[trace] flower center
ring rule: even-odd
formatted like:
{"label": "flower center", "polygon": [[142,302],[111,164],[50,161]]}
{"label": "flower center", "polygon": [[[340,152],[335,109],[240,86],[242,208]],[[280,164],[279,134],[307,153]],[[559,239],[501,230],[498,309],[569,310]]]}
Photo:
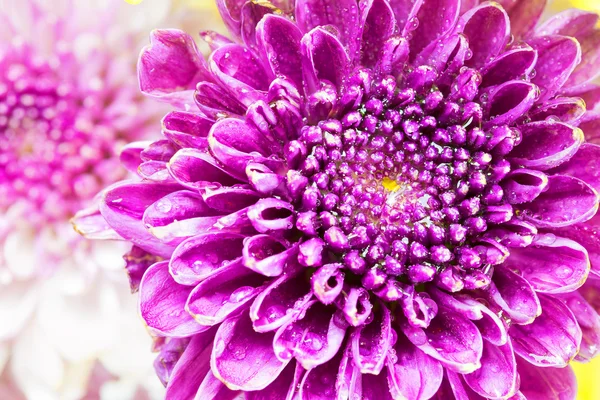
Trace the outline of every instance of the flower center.
{"label": "flower center", "polygon": [[[484,132],[482,127],[485,111],[477,98],[480,76],[475,70],[464,68],[451,87],[429,67],[420,67],[407,73],[403,79],[387,77],[378,82],[371,82],[372,71],[359,70],[340,97],[341,106],[328,113],[330,118],[303,127],[299,140],[289,146],[305,148],[307,154],[298,167],[309,183],[302,196],[299,226],[302,231],[307,220],[317,214],[323,238],[346,268],[363,277],[363,283],[369,290],[390,277],[414,283],[430,282],[441,272],[448,270],[471,278],[471,288],[486,286],[489,281],[489,266],[496,264],[501,256],[480,239],[490,223],[507,222],[512,216],[512,207],[503,201],[503,192],[497,182],[510,171],[510,164],[502,157],[520,141],[518,131],[507,126],[496,126]],[[460,87],[454,83],[463,81],[465,86]],[[497,214],[490,218],[491,209]],[[312,227],[303,231],[311,234]]]}

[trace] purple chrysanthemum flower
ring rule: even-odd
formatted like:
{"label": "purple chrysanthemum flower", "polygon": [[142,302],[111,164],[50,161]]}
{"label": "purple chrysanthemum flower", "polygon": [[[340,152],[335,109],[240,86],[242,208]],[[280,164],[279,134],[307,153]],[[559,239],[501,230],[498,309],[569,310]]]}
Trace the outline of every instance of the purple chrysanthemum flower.
{"label": "purple chrysanthemum flower", "polygon": [[585,361],[596,355],[600,341],[599,303],[594,289],[600,272],[600,244],[597,233],[600,148],[595,143],[600,119],[591,111],[598,102],[600,90],[590,83],[600,71],[595,66],[600,54],[596,15],[571,9],[536,28],[545,0],[487,2],[450,0],[328,0],[268,1],[219,0],[219,9],[235,41],[212,33],[203,34],[213,51],[207,62],[198,54],[192,38],[177,30],[156,31],[140,59],[139,75],[142,91],[181,107],[163,118],[164,139],[147,146],[131,144],[121,157],[143,180],[119,183],[105,191],[99,212],[111,228],[134,245],[129,264],[133,284],[140,283],[142,316],[153,334],[166,338],[156,365],[169,399],[228,399],[242,392],[247,399],[517,399],[569,399],[575,396],[575,379],[568,363],[574,359]]}

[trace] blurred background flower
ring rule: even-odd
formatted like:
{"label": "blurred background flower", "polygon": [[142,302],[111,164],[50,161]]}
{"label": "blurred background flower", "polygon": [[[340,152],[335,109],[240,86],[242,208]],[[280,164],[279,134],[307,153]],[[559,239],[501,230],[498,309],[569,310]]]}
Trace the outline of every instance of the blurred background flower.
{"label": "blurred background flower", "polygon": [[146,42],[151,28],[168,25],[194,31],[199,25],[219,30],[214,2],[206,0],[146,0],[135,5],[119,0],[98,1],[50,0],[0,0],[0,322],[0,400],[104,399],[117,400],[163,398],[163,389],[151,370],[151,339],[135,318],[137,300],[130,295],[123,268],[123,246],[116,242],[93,243],[82,240],[71,228],[69,220],[77,210],[89,204],[100,188],[126,176],[116,156],[123,143],[157,136],[158,121],[164,113],[161,106],[140,96],[135,71],[139,51]]}

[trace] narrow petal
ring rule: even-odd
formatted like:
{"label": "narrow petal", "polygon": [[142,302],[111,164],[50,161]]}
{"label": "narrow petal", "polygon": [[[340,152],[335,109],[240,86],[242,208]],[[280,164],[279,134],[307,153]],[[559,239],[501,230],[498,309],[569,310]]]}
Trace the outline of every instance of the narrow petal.
{"label": "narrow petal", "polygon": [[502,181],[501,185],[507,199],[510,204],[520,204],[533,201],[543,192],[548,188],[548,178],[546,174],[540,171],[525,169],[516,169],[507,175],[507,177]]}
{"label": "narrow petal", "polygon": [[362,375],[362,399],[367,400],[393,400],[392,396],[389,389],[387,385],[387,370],[383,370],[379,375],[368,374]]}
{"label": "narrow petal", "polygon": [[302,33],[294,23],[285,18],[274,15],[267,15],[258,25],[256,34],[259,47],[265,58],[269,64],[274,75],[279,76],[283,76],[289,79],[299,88],[303,87],[301,68],[300,41],[302,38]]}
{"label": "narrow petal", "polygon": [[336,377],[337,377],[340,364],[341,354],[343,352],[339,352],[333,359],[326,363],[309,370],[305,373],[300,385],[298,396],[298,400],[329,400],[336,399]]}
{"label": "narrow petal", "polygon": [[517,356],[518,371],[522,382],[528,382],[522,386],[520,390],[526,399],[537,400],[555,399],[558,400],[569,400],[576,399],[577,395],[577,380],[575,374],[570,366],[559,368],[545,367],[543,368],[537,367],[518,357]]}
{"label": "narrow petal", "polygon": [[561,165],[556,170],[552,171],[558,174],[571,176],[579,179],[590,185],[593,189],[600,193],[600,146],[595,144],[583,143],[576,154],[569,160]]}
{"label": "narrow petal", "polygon": [[511,342],[510,339],[507,343],[501,346],[496,346],[484,340],[483,349],[483,353],[481,361],[482,367],[474,372],[464,375],[465,381],[473,391],[485,398],[508,398],[515,394],[518,389],[518,383],[517,366]]}
{"label": "narrow petal", "polygon": [[590,268],[590,263],[586,249],[576,242],[568,239],[557,237],[552,234],[540,236],[533,245],[526,248],[512,249],[510,255],[504,264],[508,267],[519,272],[532,286],[536,292],[555,294],[570,292],[578,288],[586,281]]}
{"label": "narrow petal", "polygon": [[214,124],[209,134],[209,143],[210,149],[215,158],[221,162],[227,169],[232,171],[242,179],[246,177],[245,170],[248,163],[253,162],[264,163],[268,166],[269,160],[265,158],[281,150],[276,144],[268,140],[257,130],[244,121],[239,119],[228,118],[220,120]]}
{"label": "narrow petal", "polygon": [[364,325],[356,328],[351,336],[352,344],[353,357],[355,364],[360,370],[361,374],[373,374],[378,375],[384,367],[389,350],[393,345],[394,335],[391,324],[391,314],[386,305],[380,303],[380,308],[374,314],[374,318],[368,325]]}
{"label": "narrow petal", "polygon": [[205,326],[213,326],[221,322],[237,311],[241,309],[259,293],[263,290],[266,278],[238,264],[234,263],[219,270],[202,282],[191,291],[185,305],[186,311],[195,319],[198,324]]}
{"label": "narrow petal", "polygon": [[195,285],[210,276],[216,271],[237,260],[241,260],[244,236],[232,233],[222,232],[214,232],[199,235],[186,240],[177,247],[170,260],[169,268],[174,279],[179,283],[183,285]]}
{"label": "narrow petal", "polygon": [[501,266],[495,269],[493,277],[493,282],[490,287],[489,292],[490,296],[494,303],[502,309],[515,323],[524,325],[533,322],[542,312],[541,306],[538,297],[528,281],[508,268]]}
{"label": "narrow petal", "polygon": [[514,163],[524,167],[543,171],[557,166],[566,161],[574,155],[584,141],[584,136],[582,130],[559,122],[547,121],[540,121],[521,126],[520,129],[523,137],[522,141],[509,155]]}
{"label": "narrow petal", "polygon": [[229,31],[235,38],[241,38],[241,10],[243,5],[245,4],[246,0],[217,0],[216,4],[222,20]]}
{"label": "narrow petal", "polygon": [[[418,11],[423,4],[423,0],[389,0],[388,2],[393,10],[398,27],[401,31],[406,32],[406,26],[409,21],[415,17]],[[410,29],[414,31],[414,24],[411,23]]]}
{"label": "narrow petal", "polygon": [[546,227],[563,227],[573,225],[588,220],[595,215],[598,209],[598,194],[593,188],[583,181],[575,177],[564,175],[553,175],[548,178],[548,188],[531,202],[521,206],[522,214],[523,219],[530,222],[539,228]]}
{"label": "narrow petal", "polygon": [[522,81],[510,81],[500,85],[491,92],[489,96],[489,109],[487,110],[490,120],[484,124],[484,126],[505,125],[509,125],[515,122],[530,110],[536,100],[538,94],[538,90],[536,86],[530,83]]}
{"label": "narrow petal", "polygon": [[500,346],[505,344],[508,340],[507,331],[504,323],[499,316],[491,310],[482,302],[468,295],[454,294],[456,295],[450,295],[438,289],[431,289],[432,298],[436,301],[438,305],[469,319],[475,323],[482,337],[491,343]]}
{"label": "narrow petal", "polygon": [[540,295],[540,301],[543,311],[541,315],[535,319],[533,323],[526,325],[511,325],[510,332],[515,352],[531,364],[542,367],[565,367],[577,355],[582,337],[582,332],[572,312],[558,299],[545,295]]}
{"label": "narrow petal", "polygon": [[597,24],[599,18],[596,13],[573,8],[558,13],[541,25],[536,30],[537,36],[558,35],[580,38],[592,32]]}
{"label": "narrow petal", "polygon": [[187,337],[207,330],[207,328],[197,324],[194,320],[185,310],[185,302],[192,288],[180,285],[171,278],[168,268],[168,262],[164,261],[155,264],[146,271],[140,285],[140,314],[151,331],[157,335],[167,335],[171,337]]}
{"label": "narrow petal", "polygon": [[375,66],[382,55],[381,52],[384,46],[385,41],[393,35],[396,29],[395,19],[393,11],[388,3],[384,0],[368,0],[363,11],[364,26],[362,34],[361,47],[361,65],[369,67]]}
{"label": "narrow petal", "polygon": [[257,296],[250,309],[250,318],[252,319],[254,329],[258,332],[267,332],[275,330],[295,319],[299,318],[302,312],[306,310],[308,302],[312,299],[312,294],[310,291],[310,287],[306,281],[297,277],[293,274],[285,274],[275,280],[262,292]]}
{"label": "narrow petal", "polygon": [[[411,29],[412,38],[410,42],[411,58],[413,58],[424,49],[449,32],[454,28],[460,11],[460,1],[456,0],[430,0],[417,3],[421,4],[416,16],[416,20],[411,21],[409,17],[407,29]],[[409,24],[413,24],[412,28]]]}
{"label": "narrow petal", "polygon": [[233,391],[228,389],[225,384],[216,378],[210,369],[205,376],[198,389],[194,398],[194,400],[214,399],[225,400],[232,400],[238,396],[238,392]]}
{"label": "narrow petal", "polygon": [[162,121],[162,132],[165,137],[181,147],[190,147],[198,149],[206,149],[208,145],[207,137],[210,129],[214,122],[196,113],[177,111],[172,111],[165,116]]}
{"label": "narrow petal", "polygon": [[398,339],[394,347],[396,353],[396,357],[387,356],[388,383],[392,397],[411,400],[426,400],[432,397],[438,390],[442,382],[443,376],[443,368],[439,361],[427,355],[422,351],[411,343],[403,334],[398,334]]}
{"label": "narrow petal", "polygon": [[329,32],[319,27],[309,32],[303,37],[301,42],[302,66],[303,76],[307,93],[311,94],[320,88],[319,80],[326,80],[340,88],[347,75],[350,60],[347,53],[339,39]]}
{"label": "narrow petal", "polygon": [[[590,362],[600,351],[600,317],[592,304],[588,303],[586,297],[597,298],[596,289],[591,284],[586,287],[585,286],[578,291],[562,295],[559,297],[567,306],[572,312],[576,319],[582,331],[582,337],[581,348],[577,355],[576,360],[582,362]],[[586,295],[585,298],[582,293]]]}
{"label": "narrow petal", "polygon": [[217,212],[225,214],[235,212],[252,205],[260,198],[260,194],[246,186],[235,186],[233,187],[223,187],[215,188],[207,187],[203,192],[202,196],[204,200],[209,207]]}
{"label": "narrow petal", "polygon": [[144,213],[142,220],[147,229],[156,237],[166,242],[170,242],[176,238],[185,238],[196,235],[201,230],[208,229],[217,222],[218,217],[220,213],[208,207],[200,195],[191,191],[183,190],[168,194],[147,208]]}
{"label": "narrow petal", "polygon": [[308,310],[305,317],[301,319],[282,326],[275,335],[273,346],[275,353],[280,360],[288,362],[293,356],[307,371],[332,359],[341,347],[348,325],[339,311],[334,313],[321,303],[316,302]]}
{"label": "narrow petal", "polygon": [[245,400],[291,400],[295,387],[295,377],[296,363],[290,362],[276,380],[263,390],[250,392],[245,393]]}
{"label": "narrow petal", "polygon": [[547,4],[547,0],[528,0],[526,1],[518,1],[514,2],[514,6],[509,9],[508,14],[510,18],[511,28],[511,32],[516,38],[520,38],[528,36],[538,23]]}
{"label": "narrow petal", "polygon": [[481,335],[477,327],[470,320],[458,313],[441,308],[427,329],[415,328],[405,323],[402,327],[404,333],[412,343],[429,356],[439,360],[447,369],[461,373],[470,373],[481,367],[480,361],[482,353],[483,344]]}
{"label": "narrow petal", "polygon": [[193,104],[192,98],[193,90],[199,81],[210,79],[204,59],[200,54],[192,37],[182,31],[176,30],[154,30],[150,38],[151,44],[142,51],[138,65],[138,77],[141,90],[146,94],[171,103],[181,107],[185,104]]}
{"label": "narrow petal", "polygon": [[254,391],[264,389],[272,383],[286,367],[287,362],[281,362],[275,355],[272,348],[273,335],[269,333],[259,333],[254,331],[248,313],[246,312],[236,317],[229,318],[220,325],[216,334],[210,363],[212,371],[218,379],[223,382],[232,390]]}
{"label": "narrow petal", "polygon": [[194,94],[194,100],[200,111],[212,120],[215,121],[225,116],[231,116],[233,117],[245,115],[247,108],[227,91],[219,85],[209,82],[201,82],[196,86],[196,90]]}
{"label": "narrow petal", "polygon": [[522,76],[526,76],[530,74],[534,68],[537,61],[537,52],[528,46],[522,46],[504,52],[492,61],[486,64],[482,71],[482,88],[498,85],[511,80],[517,79]]}
{"label": "narrow petal", "polygon": [[208,152],[190,148],[185,148],[178,151],[171,159],[167,165],[168,170],[178,183],[190,189],[195,190],[203,189],[208,186],[219,184],[228,186],[239,182],[226,171],[212,158]]}
{"label": "narrow petal", "polygon": [[244,241],[243,258],[243,263],[245,267],[265,276],[279,276],[284,272],[284,268],[293,260],[297,259],[298,248],[297,245],[287,248],[282,243],[270,236],[266,235],[256,235]]}
{"label": "narrow petal", "polygon": [[211,71],[216,78],[230,93],[234,97],[247,107],[256,101],[266,98],[266,92],[270,81],[261,63],[252,54],[249,50],[240,45],[234,44],[224,46],[214,51],[209,58],[209,67]]}
{"label": "narrow petal", "polygon": [[330,25],[336,28],[340,35],[341,40],[343,44],[347,49],[352,58],[356,57],[360,44],[359,29],[359,8],[357,2],[353,0],[340,0],[333,2],[326,0],[297,0],[295,7],[295,15],[298,25],[303,32],[308,32],[317,27],[322,26]]}
{"label": "narrow petal", "polygon": [[529,40],[528,44],[538,52],[538,60],[536,64],[536,75],[531,81],[539,87],[541,92],[539,101],[542,102],[550,98],[560,90],[575,68],[581,61],[581,47],[575,38],[555,35],[534,38]]}
{"label": "narrow petal", "polygon": [[497,56],[506,45],[508,41],[511,30],[510,21],[505,11],[496,3],[485,3],[466,12],[460,19],[457,26],[457,32],[462,32],[467,38],[469,42],[469,47],[473,54],[466,64],[472,67],[481,67]]}
{"label": "narrow petal", "polygon": [[167,258],[169,258],[175,247],[161,242],[147,231],[142,221],[144,212],[149,206],[170,193],[182,189],[179,185],[171,184],[149,183],[142,182],[138,183],[123,182],[114,185],[107,189],[100,204],[100,211],[106,221],[120,236],[141,248],[151,253]]}
{"label": "narrow petal", "polygon": [[571,74],[563,87],[568,88],[577,87],[588,82],[592,82],[600,74],[596,67],[600,61],[600,31],[596,30],[584,37],[579,39],[582,53],[581,62]]}
{"label": "narrow petal", "polygon": [[211,329],[204,332],[194,335],[191,339],[173,370],[167,386],[166,398],[180,399],[191,399],[196,393],[205,376],[210,369],[210,356],[212,348],[212,343],[216,329]]}

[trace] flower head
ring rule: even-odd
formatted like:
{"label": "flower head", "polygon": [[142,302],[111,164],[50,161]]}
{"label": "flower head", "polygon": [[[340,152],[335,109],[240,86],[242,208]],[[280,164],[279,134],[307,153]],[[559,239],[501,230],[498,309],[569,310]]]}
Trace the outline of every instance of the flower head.
{"label": "flower head", "polygon": [[140,283],[142,316],[153,334],[169,338],[156,364],[172,398],[231,398],[240,390],[249,398],[355,399],[502,398],[574,398],[574,378],[568,364],[572,359],[586,360],[596,355],[600,329],[592,277],[599,275],[597,227],[600,147],[594,144],[598,118],[591,110],[598,100],[593,63],[599,53],[596,15],[570,10],[535,28],[545,1],[489,2],[446,0],[407,1],[397,0],[309,0],[269,2],[232,0],[216,2],[234,40],[203,32],[213,51],[207,62],[198,53],[192,38],[177,30],[155,31],[139,62],[139,79],[144,92],[180,107],[163,118],[163,139],[148,146],[131,144],[121,157],[143,180],[116,184],[106,191],[99,209],[109,226],[143,252],[163,259],[147,269]]}

